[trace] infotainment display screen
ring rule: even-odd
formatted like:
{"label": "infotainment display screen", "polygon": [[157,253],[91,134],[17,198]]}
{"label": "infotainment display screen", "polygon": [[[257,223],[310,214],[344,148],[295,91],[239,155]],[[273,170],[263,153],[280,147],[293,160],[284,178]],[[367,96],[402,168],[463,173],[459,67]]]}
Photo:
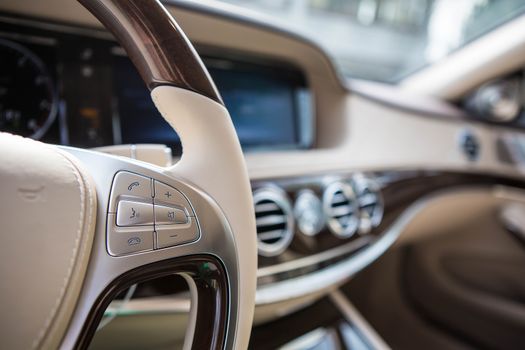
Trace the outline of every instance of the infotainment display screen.
{"label": "infotainment display screen", "polygon": [[[244,150],[306,148],[312,144],[312,100],[303,75],[297,70],[286,66],[244,62],[207,56],[204,61],[214,81],[231,116],[242,146]],[[152,103],[148,92],[129,60],[119,59],[115,69],[116,92],[120,125],[116,125],[121,133],[115,133],[119,143],[160,143],[170,145],[177,154],[180,149],[180,140],[173,130],[158,113]]]}

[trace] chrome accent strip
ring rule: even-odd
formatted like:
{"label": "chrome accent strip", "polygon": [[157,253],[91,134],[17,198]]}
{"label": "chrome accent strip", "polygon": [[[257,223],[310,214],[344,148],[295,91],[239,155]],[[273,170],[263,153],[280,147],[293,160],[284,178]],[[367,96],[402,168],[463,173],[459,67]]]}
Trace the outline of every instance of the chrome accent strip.
{"label": "chrome accent strip", "polygon": [[348,243],[317,254],[304,257],[279,264],[263,267],[258,269],[257,274],[258,278],[269,276],[276,274],[306,267],[325,261],[342,256],[363,247],[364,246],[372,241],[372,236],[362,236]]}
{"label": "chrome accent strip", "polygon": [[340,290],[334,290],[328,295],[334,305],[344,316],[347,321],[355,326],[359,330],[361,334],[372,347],[374,350],[386,350],[391,349],[379,335],[350,302]]}

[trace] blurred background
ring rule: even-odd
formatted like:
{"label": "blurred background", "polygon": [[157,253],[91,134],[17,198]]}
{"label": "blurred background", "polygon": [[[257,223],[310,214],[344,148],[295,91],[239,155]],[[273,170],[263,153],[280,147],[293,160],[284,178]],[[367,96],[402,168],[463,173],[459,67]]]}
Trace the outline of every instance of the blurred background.
{"label": "blurred background", "polygon": [[259,12],[266,13],[281,23],[303,33],[330,52],[343,74],[356,78],[394,83],[411,73],[436,61],[469,42],[521,13],[525,5],[522,0],[325,0],[221,0]]}

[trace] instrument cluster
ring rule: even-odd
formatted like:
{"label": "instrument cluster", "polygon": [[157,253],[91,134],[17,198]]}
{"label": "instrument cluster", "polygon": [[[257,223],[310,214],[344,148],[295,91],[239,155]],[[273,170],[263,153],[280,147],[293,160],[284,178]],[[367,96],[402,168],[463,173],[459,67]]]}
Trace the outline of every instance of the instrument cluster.
{"label": "instrument cluster", "polygon": [[0,131],[4,131],[35,139],[41,139],[47,132],[57,116],[58,102],[56,84],[52,75],[40,57],[34,52],[28,48],[13,41],[0,38]]}

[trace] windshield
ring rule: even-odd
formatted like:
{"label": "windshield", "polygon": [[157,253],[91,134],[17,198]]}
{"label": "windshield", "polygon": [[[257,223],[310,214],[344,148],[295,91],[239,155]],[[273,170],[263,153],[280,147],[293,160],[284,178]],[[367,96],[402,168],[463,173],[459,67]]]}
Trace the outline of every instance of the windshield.
{"label": "windshield", "polygon": [[332,57],[342,74],[348,77],[392,83],[397,82],[411,73],[441,59],[457,49],[490,30],[522,13],[525,9],[525,1],[521,0],[220,0],[270,15],[276,20],[302,33],[323,47]]}

